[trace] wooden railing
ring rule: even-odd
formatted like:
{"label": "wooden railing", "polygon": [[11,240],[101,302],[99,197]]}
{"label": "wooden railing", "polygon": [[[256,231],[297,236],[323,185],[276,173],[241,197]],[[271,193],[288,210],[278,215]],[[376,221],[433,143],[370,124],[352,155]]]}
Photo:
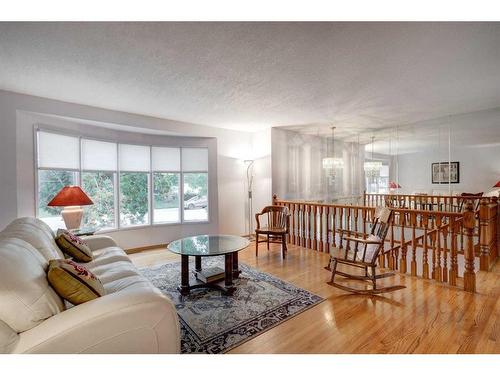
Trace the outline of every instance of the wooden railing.
{"label": "wooden railing", "polygon": [[[489,270],[498,257],[498,199],[481,199],[480,209],[476,211],[472,203],[468,201],[463,212],[457,212],[390,207],[394,213],[384,249],[384,253],[379,259],[380,266],[412,275],[447,283],[453,286],[459,285],[458,281],[462,277],[464,290],[475,292],[476,269]],[[343,235],[358,235],[367,237],[376,207],[372,205],[357,206],[281,200],[274,196],[273,204],[288,207],[291,215],[290,222],[290,232],[286,240],[292,244],[323,252],[329,252],[331,247],[343,247],[342,239]]]}
{"label": "wooden railing", "polygon": [[[475,209],[479,209],[479,203],[483,197],[477,196],[436,195],[412,194],[387,194],[367,193],[365,192],[363,196],[363,205],[368,206],[386,206],[400,208],[404,208],[435,211],[460,212],[464,211],[465,207],[468,202],[472,203]],[[492,201],[493,197],[484,197],[490,202]]]}

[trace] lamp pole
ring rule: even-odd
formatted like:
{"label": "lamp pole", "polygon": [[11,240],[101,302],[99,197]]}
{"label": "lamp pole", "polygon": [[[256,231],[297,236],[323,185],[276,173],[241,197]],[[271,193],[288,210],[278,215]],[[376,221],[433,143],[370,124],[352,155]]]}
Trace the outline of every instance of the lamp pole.
{"label": "lamp pole", "polygon": [[244,160],[245,164],[247,164],[246,176],[247,178],[247,183],[248,215],[248,225],[249,231],[248,236],[250,240],[253,239],[253,224],[252,217],[253,207],[252,203],[253,199],[252,193],[253,177],[253,168],[254,160]]}

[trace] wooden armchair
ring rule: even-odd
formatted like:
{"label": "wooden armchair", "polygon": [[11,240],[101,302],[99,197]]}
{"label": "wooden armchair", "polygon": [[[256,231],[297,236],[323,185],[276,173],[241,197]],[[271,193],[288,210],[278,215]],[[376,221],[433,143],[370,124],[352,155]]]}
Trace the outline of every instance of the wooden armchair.
{"label": "wooden armchair", "polygon": [[[281,243],[282,247],[282,257],[285,258],[287,250],[286,241],[286,236],[289,232],[290,215],[287,207],[281,206],[265,206],[261,212],[255,215],[257,226],[255,231],[256,237],[255,244],[256,242],[256,256],[258,256],[258,244],[262,242],[267,242],[267,248],[269,251],[269,243]],[[265,226],[261,226],[260,217],[265,216]],[[261,234],[267,237],[265,240],[259,240]]]}
{"label": "wooden armchair", "polygon": [[[376,274],[377,261],[379,254],[383,251],[385,238],[391,222],[393,214],[390,208],[385,207],[377,209],[374,222],[372,226],[370,234],[366,239],[358,237],[353,237],[347,236],[342,239],[347,242],[343,248],[333,248],[331,252],[330,265],[332,274],[329,284],[336,287],[353,293],[366,294],[379,294],[405,288],[405,286],[399,285],[380,288],[376,287],[376,280],[395,275],[391,273]],[[349,279],[365,281],[371,281],[372,285],[372,289],[361,289],[353,288],[335,282],[335,275],[343,276]],[[359,268],[364,270],[364,275],[357,275],[337,270],[338,263],[351,267]]]}

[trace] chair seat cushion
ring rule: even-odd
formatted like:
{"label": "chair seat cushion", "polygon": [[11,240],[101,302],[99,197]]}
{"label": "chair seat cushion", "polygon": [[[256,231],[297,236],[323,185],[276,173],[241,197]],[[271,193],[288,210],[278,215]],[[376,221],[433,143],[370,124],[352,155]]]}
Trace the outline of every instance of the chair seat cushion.
{"label": "chair seat cushion", "polygon": [[[330,254],[332,258],[334,258],[342,260],[347,260],[352,261],[358,259],[354,259],[354,251],[352,250],[347,251],[345,248],[332,247],[330,251]],[[346,255],[346,251],[347,253],[347,258]]]}
{"label": "chair seat cushion", "polygon": [[[341,249],[333,246],[329,254],[334,258],[342,260],[346,260],[352,262],[358,262],[371,263],[380,245],[375,243],[370,243],[366,244],[366,252],[363,260],[363,254],[365,247],[365,245],[361,243],[358,246],[358,250],[355,255],[354,246],[351,242],[350,248],[347,252],[347,258],[346,255],[346,249],[345,247]],[[377,236],[372,234],[365,240],[368,241],[379,242],[380,238]]]}
{"label": "chair seat cushion", "polygon": [[262,227],[258,229],[256,229],[256,232],[260,233],[269,234],[285,234],[286,232],[286,228],[272,227]]}

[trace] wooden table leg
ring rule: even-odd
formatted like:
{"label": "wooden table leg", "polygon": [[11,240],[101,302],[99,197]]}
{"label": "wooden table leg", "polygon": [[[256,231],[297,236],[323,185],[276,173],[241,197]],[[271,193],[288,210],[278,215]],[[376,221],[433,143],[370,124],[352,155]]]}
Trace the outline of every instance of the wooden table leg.
{"label": "wooden table leg", "polygon": [[233,280],[233,255],[234,254],[230,253],[229,254],[225,254],[225,280],[224,284],[225,288],[225,294],[230,295],[232,295],[234,291]]}
{"label": "wooden table leg", "polygon": [[233,278],[238,278],[241,272],[239,269],[238,252],[233,252],[235,253],[232,253],[233,258],[232,263],[233,261],[233,268],[232,266],[233,274]]}
{"label": "wooden table leg", "polygon": [[189,285],[189,257],[186,255],[181,255],[181,284],[178,288],[178,289],[183,296],[188,295],[190,290]]}
{"label": "wooden table leg", "polygon": [[195,256],[195,270],[196,272],[200,272],[202,270],[201,261],[201,256]]}

